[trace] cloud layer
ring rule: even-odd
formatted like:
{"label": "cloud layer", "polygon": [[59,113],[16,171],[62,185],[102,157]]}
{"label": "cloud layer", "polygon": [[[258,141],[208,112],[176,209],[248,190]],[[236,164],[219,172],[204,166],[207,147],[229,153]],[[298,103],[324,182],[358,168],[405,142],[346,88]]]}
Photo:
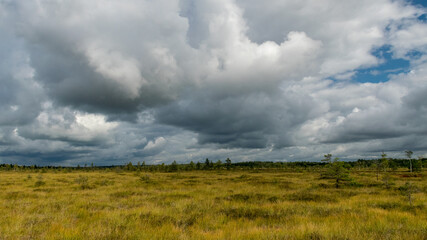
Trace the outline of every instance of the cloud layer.
{"label": "cloud layer", "polygon": [[[260,160],[318,160],[325,152],[351,159],[377,156],[382,150],[398,157],[401,151],[411,149],[420,155],[427,153],[427,25],[425,19],[426,9],[403,1],[296,1],[274,0],[267,4],[252,0],[110,1],[18,1],[0,0],[0,55],[4,60],[0,62],[0,162],[17,162],[25,164],[60,164],[73,165],[92,162],[96,164],[120,164],[131,161],[162,162],[202,161],[206,157],[216,159],[229,157],[237,161]],[[357,80],[358,72],[376,68],[398,60],[409,64],[409,70],[390,69],[387,79],[381,82],[361,82]],[[377,53],[378,49],[387,49],[387,57]]]}

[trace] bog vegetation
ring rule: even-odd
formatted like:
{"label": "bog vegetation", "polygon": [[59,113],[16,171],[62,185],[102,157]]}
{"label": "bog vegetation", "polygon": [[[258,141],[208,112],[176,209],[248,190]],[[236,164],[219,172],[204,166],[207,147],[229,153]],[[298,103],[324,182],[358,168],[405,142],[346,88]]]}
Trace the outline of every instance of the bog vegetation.
{"label": "bog vegetation", "polygon": [[385,154],[377,160],[361,160],[354,162],[343,162],[329,155],[321,162],[278,163],[267,162],[233,163],[229,160],[213,162],[207,159],[203,163],[148,165],[142,163],[108,167],[82,166],[74,168],[0,165],[0,239],[427,239],[427,184],[426,159],[388,159]]}

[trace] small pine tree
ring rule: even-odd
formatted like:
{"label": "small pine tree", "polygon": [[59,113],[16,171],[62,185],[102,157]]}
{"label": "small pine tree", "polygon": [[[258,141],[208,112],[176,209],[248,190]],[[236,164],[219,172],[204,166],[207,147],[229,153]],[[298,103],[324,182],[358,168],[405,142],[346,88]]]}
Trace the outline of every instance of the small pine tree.
{"label": "small pine tree", "polygon": [[363,162],[359,160],[355,163],[356,168],[357,166],[358,171],[361,171],[363,167],[365,167]]}
{"label": "small pine tree", "polygon": [[413,172],[412,163],[412,156],[413,152],[409,150],[405,151],[405,153],[408,159],[409,159],[410,165],[410,172]]}
{"label": "small pine tree", "polygon": [[329,153],[324,155],[325,158],[321,160],[322,162],[331,163],[332,154]]}
{"label": "small pine tree", "polygon": [[211,163],[209,159],[207,157],[205,161],[205,167],[204,165],[205,169],[209,169],[211,167]]}
{"label": "small pine tree", "polygon": [[376,168],[376,170],[377,182],[379,179],[379,175],[381,171],[382,171],[386,172],[388,168],[389,164],[389,162],[387,158],[387,154],[386,154],[383,152],[380,159],[376,160],[375,164]]}
{"label": "small pine tree", "polygon": [[226,169],[229,170],[230,170],[231,166],[231,161],[228,157],[226,160]]}
{"label": "small pine tree", "polygon": [[178,170],[178,165],[176,161],[174,160],[171,164],[169,168],[171,172],[177,172]]}
{"label": "small pine tree", "polygon": [[384,151],[381,155],[381,166],[383,171],[386,172],[387,172],[387,171],[389,167],[389,159],[387,158],[387,154],[384,153]]}
{"label": "small pine tree", "polygon": [[422,161],[423,157],[421,155],[420,157],[419,155],[418,160],[414,160],[413,167],[413,171],[421,172],[423,167],[423,159]]}
{"label": "small pine tree", "polygon": [[339,158],[335,158],[329,165],[328,163],[329,167],[328,170],[323,174],[323,178],[330,179],[334,179],[335,181],[335,187],[339,189],[341,182],[350,180],[349,173],[348,169],[345,168],[345,163],[341,161],[339,161]]}
{"label": "small pine tree", "polygon": [[132,162],[129,162],[126,166],[126,170],[131,171],[135,170],[134,169],[134,167],[132,163]]}
{"label": "small pine tree", "polygon": [[398,164],[394,161],[392,160],[394,159],[390,159],[389,162],[389,166],[392,171],[396,171],[398,168]]}
{"label": "small pine tree", "polygon": [[196,167],[193,161],[190,161],[189,168],[189,170],[194,170]]}
{"label": "small pine tree", "polygon": [[219,160],[214,164],[214,168],[217,169],[221,168],[222,162],[223,161]]}
{"label": "small pine tree", "polygon": [[162,164],[158,166],[158,170],[161,171],[165,171],[166,167],[165,168],[165,163],[162,163]]}
{"label": "small pine tree", "polygon": [[406,196],[411,207],[412,207],[413,199],[413,193],[414,193],[418,190],[412,183],[408,182],[406,182],[404,186],[399,187],[399,191],[400,191],[402,195]]}
{"label": "small pine tree", "polygon": [[392,179],[390,173],[386,172],[382,177],[382,180],[386,189],[390,189],[392,184],[393,184],[392,181]]}

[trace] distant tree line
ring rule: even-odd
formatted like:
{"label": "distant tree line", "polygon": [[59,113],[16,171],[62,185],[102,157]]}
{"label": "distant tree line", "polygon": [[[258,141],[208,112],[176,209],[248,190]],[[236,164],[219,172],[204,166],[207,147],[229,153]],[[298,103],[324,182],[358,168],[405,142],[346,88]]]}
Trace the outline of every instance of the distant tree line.
{"label": "distant tree line", "polygon": [[386,168],[393,170],[404,168],[414,172],[423,170],[423,166],[427,166],[427,158],[409,159],[397,159],[382,157],[383,158],[369,160],[361,159],[354,161],[342,162],[336,159],[332,160],[330,155],[326,154],[324,160],[317,162],[307,162],[303,161],[295,162],[252,161],[250,162],[233,162],[228,158],[224,161],[219,160],[213,161],[207,158],[200,162],[178,163],[174,161],[170,164],[160,163],[162,164],[147,164],[143,162],[134,163],[130,162],[124,165],[96,166],[92,163],[90,165],[86,164],[82,166],[69,167],[55,166],[45,166],[31,165],[31,166],[12,164],[0,164],[0,170],[5,171],[29,171],[33,170],[42,171],[52,170],[59,171],[72,171],[76,170],[85,171],[104,170],[109,171],[113,170],[120,171],[134,171],[157,172],[166,172],[193,171],[197,170],[201,171],[224,170],[246,170],[279,169],[292,171],[299,170],[309,170],[307,171],[325,170],[335,162],[341,162],[335,164],[346,169],[355,169],[353,170],[369,169],[377,171],[380,169]]}

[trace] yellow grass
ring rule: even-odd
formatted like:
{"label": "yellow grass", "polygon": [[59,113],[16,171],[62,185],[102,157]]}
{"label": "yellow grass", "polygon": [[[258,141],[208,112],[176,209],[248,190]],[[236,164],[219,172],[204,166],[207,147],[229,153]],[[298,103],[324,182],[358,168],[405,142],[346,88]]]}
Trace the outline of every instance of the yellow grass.
{"label": "yellow grass", "polygon": [[[374,173],[368,172],[351,173],[351,176],[358,185],[349,185],[336,189],[332,181],[319,178],[320,174],[315,172],[304,172],[262,171],[258,172],[240,171],[198,171],[174,173],[121,172],[98,170],[91,172],[77,171],[69,173],[50,170],[45,173],[39,172],[0,172],[0,239],[403,239],[427,239],[427,188],[426,173],[412,177],[403,172],[392,173],[394,187],[386,190],[381,181],[377,181]],[[396,189],[407,181],[411,182],[419,189],[413,196],[413,206],[410,206],[408,200]]]}

